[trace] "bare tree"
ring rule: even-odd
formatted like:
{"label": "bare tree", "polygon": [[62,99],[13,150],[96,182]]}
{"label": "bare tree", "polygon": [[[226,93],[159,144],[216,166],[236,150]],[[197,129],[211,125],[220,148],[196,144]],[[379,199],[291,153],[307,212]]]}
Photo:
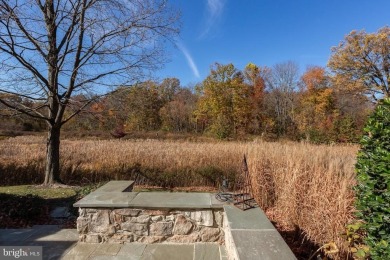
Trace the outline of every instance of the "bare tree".
{"label": "bare tree", "polygon": [[[87,94],[92,91],[103,95],[114,87],[130,84],[139,79],[147,71],[158,68],[165,61],[163,49],[165,40],[171,40],[178,32],[178,13],[169,8],[166,0],[0,0],[0,102],[15,113],[21,113],[46,122],[48,127],[47,148],[47,156],[44,185],[50,185],[60,181],[59,174],[59,161],[60,131],[62,126],[92,102],[94,98],[72,99],[74,95],[93,96]],[[21,102],[16,102],[14,96],[32,101],[40,105],[26,106]]]}
{"label": "bare tree", "polygon": [[277,64],[272,68],[271,75],[267,79],[267,86],[269,93],[268,97],[272,107],[275,114],[276,123],[277,131],[278,135],[286,134],[288,127],[293,121],[293,116],[295,93],[299,79],[299,68],[297,64],[293,62],[289,61],[288,62]]}

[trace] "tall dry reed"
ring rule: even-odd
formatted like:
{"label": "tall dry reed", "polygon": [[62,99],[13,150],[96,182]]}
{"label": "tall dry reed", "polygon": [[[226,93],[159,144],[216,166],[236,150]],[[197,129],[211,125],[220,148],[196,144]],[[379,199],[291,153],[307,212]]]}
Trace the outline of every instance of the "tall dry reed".
{"label": "tall dry reed", "polygon": [[[73,184],[80,182],[98,182],[113,179],[120,179],[133,177],[138,173],[153,184],[154,179],[157,183],[163,183],[169,186],[215,185],[221,175],[232,175],[238,171],[240,165],[239,161],[244,151],[245,145],[238,143],[233,144],[225,142],[211,143],[180,141],[134,140],[61,140],[61,177],[66,183]],[[19,137],[8,139],[0,142],[0,167],[7,172],[10,178],[1,179],[0,183],[12,184],[6,181],[14,180],[18,176],[23,176],[18,182],[30,182],[42,177],[45,154],[45,143],[43,138],[33,137]]]}
{"label": "tall dry reed", "polygon": [[[137,140],[61,140],[61,177],[68,183],[97,182],[113,179],[134,178],[136,173],[148,180],[156,181],[166,186],[216,185],[222,175],[230,176],[240,172],[243,153],[247,155],[256,201],[265,210],[275,212],[278,217],[277,221],[300,228],[309,239],[319,244],[335,241],[340,250],[344,250],[341,235],[346,224],[352,219],[354,195],[351,188],[355,183],[354,166],[358,146],[338,145],[313,145],[304,143],[232,142],[216,142],[212,143],[179,141]],[[38,182],[42,180],[45,154],[45,140],[39,137],[18,137],[0,141],[0,167],[2,177],[0,183],[13,184],[27,181]]]}
{"label": "tall dry reed", "polygon": [[357,146],[342,146],[314,145],[302,143],[268,143],[262,142],[257,145],[248,145],[248,159],[256,199],[263,209],[271,209],[278,217],[278,221],[283,221],[288,225],[295,226],[304,232],[308,239],[320,245],[334,241],[342,253],[346,251],[343,244],[344,239],[341,235],[347,223],[353,219],[353,208],[354,195],[352,188],[355,184],[355,177],[354,168]]}

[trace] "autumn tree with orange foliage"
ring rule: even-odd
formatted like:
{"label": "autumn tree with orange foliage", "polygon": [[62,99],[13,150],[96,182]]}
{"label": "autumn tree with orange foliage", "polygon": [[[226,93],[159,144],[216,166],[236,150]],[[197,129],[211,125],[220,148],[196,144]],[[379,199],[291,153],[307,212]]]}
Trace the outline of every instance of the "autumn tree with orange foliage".
{"label": "autumn tree with orange foliage", "polygon": [[265,80],[270,73],[270,69],[266,67],[260,67],[252,63],[248,63],[243,71],[244,78],[245,82],[249,87],[251,92],[250,99],[252,106],[251,123],[250,129],[251,133],[257,134],[261,133],[266,121],[265,117],[264,106],[264,100],[266,83]]}
{"label": "autumn tree with orange foliage", "polygon": [[302,75],[300,84],[302,91],[300,98],[300,104],[297,110],[296,121],[298,127],[302,134],[305,136],[306,140],[325,141],[332,131],[334,118],[336,116],[334,90],[329,85],[329,81],[324,68],[315,66],[317,67],[309,67],[303,75]]}

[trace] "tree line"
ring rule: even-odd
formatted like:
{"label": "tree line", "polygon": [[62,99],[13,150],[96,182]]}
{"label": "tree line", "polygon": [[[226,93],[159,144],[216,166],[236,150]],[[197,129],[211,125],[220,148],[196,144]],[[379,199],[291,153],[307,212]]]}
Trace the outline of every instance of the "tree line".
{"label": "tree line", "polygon": [[[263,68],[250,62],[242,71],[231,64],[213,64],[207,77],[201,82],[191,88],[181,86],[180,81],[176,78],[166,78],[160,82],[148,81],[136,85],[119,87],[108,95],[98,98],[81,112],[78,117],[75,117],[63,128],[68,131],[107,131],[119,133],[154,131],[180,132],[204,134],[222,139],[237,138],[245,138],[249,136],[261,136],[268,139],[287,138],[294,140],[306,140],[317,143],[336,142],[354,142],[358,140],[367,117],[373,107],[370,99],[361,89],[351,89],[338,85],[338,76],[328,74],[325,68],[317,66],[308,67],[304,73],[300,76],[298,65],[290,61]],[[19,121],[19,126],[27,130],[45,130],[45,125],[26,118],[11,118]],[[74,102],[93,99],[84,95],[74,96]],[[26,106],[40,106],[37,102],[28,104],[26,99]]]}
{"label": "tree line", "polygon": [[211,67],[209,75],[192,89],[181,86],[177,78],[166,78],[161,83],[150,81],[133,86],[119,88],[112,94],[91,105],[88,112],[76,119],[68,125],[68,129],[92,130],[97,129],[129,132],[134,131],[151,131],[186,132],[210,135],[221,139],[236,138],[244,138],[251,134],[273,139],[282,137],[296,140],[303,139],[314,142],[354,142],[358,140],[361,130],[372,107],[369,98],[360,91],[354,91],[338,86],[335,78],[327,74],[324,67],[309,67],[300,77],[298,66],[293,62],[286,62],[267,68],[250,63],[241,71],[232,64],[222,64],[216,63]]}

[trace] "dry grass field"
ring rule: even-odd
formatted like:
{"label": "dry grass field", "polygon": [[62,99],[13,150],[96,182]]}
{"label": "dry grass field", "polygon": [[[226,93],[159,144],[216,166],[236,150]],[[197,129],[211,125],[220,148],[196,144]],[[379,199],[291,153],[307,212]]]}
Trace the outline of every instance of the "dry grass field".
{"label": "dry grass field", "polygon": [[[334,241],[340,250],[344,252],[342,233],[346,224],[352,220],[354,195],[351,188],[355,183],[354,163],[358,147],[349,145],[313,145],[305,143],[281,142],[200,142],[145,140],[61,140],[61,177],[68,184],[77,185],[107,181],[113,179],[133,179],[139,174],[139,180],[145,184],[168,187],[209,186],[216,186],[224,175],[232,179],[236,173],[240,172],[243,154],[247,155],[256,201],[266,211],[268,216],[279,225],[298,229],[304,233],[308,239],[320,245]],[[24,136],[0,141],[0,157],[1,185],[11,185],[42,182],[45,153],[45,141],[43,137]]]}

